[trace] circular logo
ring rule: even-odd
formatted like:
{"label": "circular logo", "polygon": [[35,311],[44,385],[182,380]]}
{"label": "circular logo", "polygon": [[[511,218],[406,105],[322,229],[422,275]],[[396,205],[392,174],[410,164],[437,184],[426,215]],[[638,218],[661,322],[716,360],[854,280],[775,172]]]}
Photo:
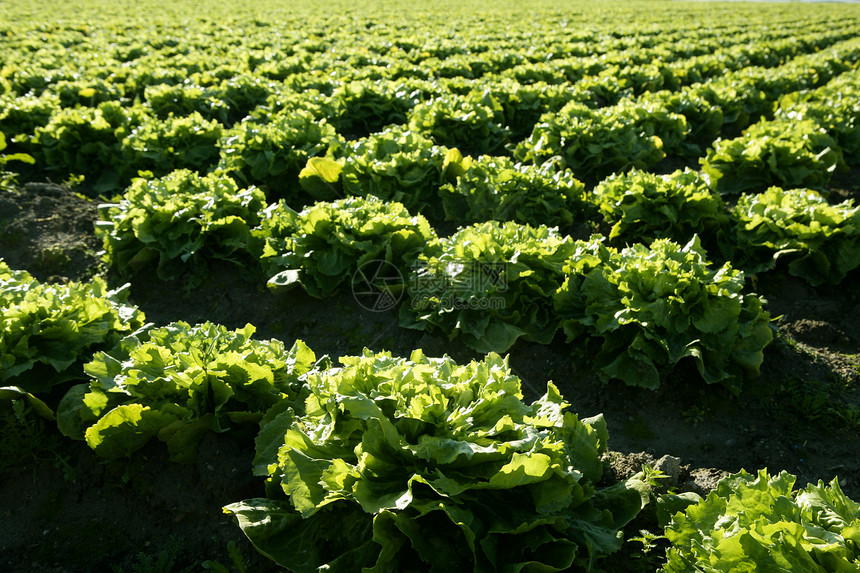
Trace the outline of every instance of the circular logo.
{"label": "circular logo", "polygon": [[405,287],[404,279],[399,269],[394,265],[384,260],[375,259],[362,264],[353,275],[351,286],[354,298],[359,305],[368,310],[378,312],[388,311],[396,306],[402,298]]}

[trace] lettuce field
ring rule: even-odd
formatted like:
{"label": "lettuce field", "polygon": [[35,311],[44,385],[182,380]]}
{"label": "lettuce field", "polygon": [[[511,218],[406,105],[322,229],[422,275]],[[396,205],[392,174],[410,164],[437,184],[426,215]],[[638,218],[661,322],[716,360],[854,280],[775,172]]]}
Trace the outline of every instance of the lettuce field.
{"label": "lettuce field", "polygon": [[185,2],[51,1],[0,6],[0,570],[49,572],[326,571],[619,572],[860,571],[860,5],[649,1],[462,2]]}

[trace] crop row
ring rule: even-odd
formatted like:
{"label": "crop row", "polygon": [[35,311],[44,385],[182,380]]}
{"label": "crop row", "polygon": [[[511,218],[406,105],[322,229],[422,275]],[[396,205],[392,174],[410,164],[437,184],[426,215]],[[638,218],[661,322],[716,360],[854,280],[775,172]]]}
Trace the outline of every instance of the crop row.
{"label": "crop row", "polygon": [[[859,263],[860,211],[851,200],[832,206],[815,191],[774,189],[745,197],[729,210],[700,173],[685,170],[661,176],[640,172],[611,176],[588,194],[576,180],[555,172],[483,158],[471,163],[460,157],[460,176],[445,188],[445,209],[452,212],[467,204],[489,216],[524,214],[539,220],[557,205],[569,207],[568,215],[599,212],[611,230],[608,241],[613,244],[635,243],[619,250],[600,235],[579,242],[547,226],[491,221],[462,226],[451,236],[440,237],[422,215],[414,215],[400,203],[360,197],[318,202],[297,213],[283,201],[268,206],[260,189],[239,189],[230,177],[178,171],[158,180],[136,180],[119,203],[103,205],[99,229],[110,265],[127,276],[153,267],[163,279],[185,276],[193,282],[205,276],[208,259],[236,260],[248,274],[264,277],[274,289],[300,286],[314,297],[325,297],[338,289],[365,289],[365,294],[394,300],[381,310],[401,304],[401,325],[441,332],[481,352],[507,350],[520,338],[548,343],[562,328],[570,341],[580,337],[600,345],[599,367],[606,376],[653,388],[659,385],[660,373],[686,358],[695,361],[704,380],[731,382],[735,368],[755,373],[771,334],[758,297],[742,294],[744,274],[727,263],[713,269],[711,259],[734,260],[743,269],[761,273],[779,263],[813,284],[837,283]],[[512,191],[506,194],[505,181],[513,181]]]}
{"label": "crop row", "polygon": [[[762,565],[803,564],[805,569],[839,570],[856,565],[860,506],[842,493],[836,479],[794,491],[794,476],[740,473],[725,478],[705,500],[693,493],[659,494],[659,473],[647,471],[610,486],[600,486],[608,432],[602,416],[579,420],[550,381],[545,396],[525,404],[518,379],[496,353],[466,365],[416,352],[407,359],[370,351],[338,359],[319,358],[300,340],[288,349],[278,340],[254,340],[252,325],[233,331],[212,323],[148,325],[126,334],[143,320],[142,313],[123,304],[120,292],[105,292],[99,280],[59,287],[44,285],[0,262],[0,305],[3,309],[2,357],[31,343],[30,362],[3,371],[5,382],[19,385],[0,388],[0,399],[27,399],[44,417],[55,418],[62,434],[83,441],[100,456],[111,459],[132,455],[153,438],[165,443],[174,462],[193,462],[198,458],[197,445],[205,433],[258,425],[253,473],[266,478],[268,496],[233,503],[225,507],[262,554],[293,571],[356,571],[356,566],[406,569],[457,565],[458,570],[482,571],[527,566],[549,571],[592,566],[602,557],[618,550],[624,540],[621,529],[651,503],[669,544],[665,571],[683,571],[706,564],[719,571]],[[58,375],[80,380],[80,367],[89,381],[69,387],[54,411],[37,396],[50,393],[38,386],[37,364],[52,366]],[[87,329],[49,328],[61,324],[87,324]],[[29,334],[14,340],[24,322],[31,324]],[[96,321],[82,320],[86,308]],[[66,350],[58,363],[59,346]]]}
{"label": "crop row", "polygon": [[[573,100],[557,112],[542,116],[529,137],[514,149],[514,157],[521,161],[539,163],[556,161],[583,178],[601,177],[630,167],[651,168],[668,155],[696,159],[722,133],[742,130],[759,118],[770,114],[772,105],[782,95],[818,86],[857,66],[857,43],[854,39],[813,55],[797,58],[773,70],[749,68],[675,92],[661,91],[634,99],[624,99],[614,106],[593,110]],[[854,123],[848,114],[847,123]]]}
{"label": "crop row", "polygon": [[[411,37],[399,27],[384,21],[372,22],[370,35],[365,21],[321,22],[325,35],[305,26],[292,29],[290,19],[276,25],[226,20],[195,22],[193,28],[171,13],[168,20],[114,27],[97,27],[80,24],[18,23],[13,15],[8,18],[4,46],[8,53],[3,81],[4,91],[37,95],[58,85],[94,90],[102,97],[118,94],[127,99],[144,98],[144,88],[155,84],[217,86],[224,80],[253,75],[265,80],[290,81],[306,88],[302,81],[329,82],[325,92],[351,80],[417,78],[427,79],[480,78],[514,70],[511,77],[534,74],[552,83],[571,81],[612,67],[647,64],[715,54],[728,66],[775,65],[798,48],[809,52],[851,35],[856,22],[846,18],[836,27],[825,17],[808,14],[801,26],[795,18],[778,17],[766,29],[755,31],[739,24],[692,30],[687,26],[662,22],[662,27],[622,26],[618,20],[610,27],[575,29],[556,16],[541,17],[550,24],[538,36],[527,31],[493,27],[494,19],[485,20],[465,34],[413,30]],[[76,90],[64,89],[66,98],[75,97]],[[365,39],[357,46],[355,36]]]}
{"label": "crop row", "polygon": [[[101,79],[102,88],[84,79],[67,80],[40,73],[46,83],[40,86],[7,86],[0,124],[12,151],[30,153],[38,167],[60,177],[85,176],[90,187],[101,193],[116,192],[137,174],[163,175],[175,169],[188,168],[202,173],[213,169],[228,170],[241,184],[268,187],[273,195],[287,196],[295,192],[297,172],[309,157],[327,155],[347,157],[354,152],[355,139],[398,123],[436,143],[470,154],[512,154],[520,160],[542,162],[557,156],[581,178],[599,177],[630,166],[651,167],[667,154],[695,158],[723,131],[738,131],[767,113],[778,94],[818,85],[856,64],[856,41],[841,41],[849,32],[835,32],[830,35],[754,48],[772,59],[761,63],[778,67],[748,68],[749,63],[760,61],[746,48],[742,55],[729,48],[704,60],[618,66],[603,56],[591,64],[583,61],[560,82],[501,74],[487,76],[478,90],[468,78],[398,79],[393,76],[339,82],[330,89],[296,85],[251,74],[224,77],[216,82],[157,80],[147,83],[141,96],[127,96],[120,78]],[[7,82],[20,81],[22,71],[10,64]],[[723,69],[739,70],[724,77],[713,77]],[[527,137],[515,150],[512,145]]]}
{"label": "crop row", "polygon": [[835,171],[843,171],[860,164],[860,103],[850,95],[860,89],[860,75],[856,70],[839,76],[817,89],[784,94],[780,99],[773,119],[763,120],[747,129],[740,137],[717,142],[702,161],[703,170],[709,177],[714,188],[721,193],[735,193],[749,191],[759,191],[771,185],[825,187]]}

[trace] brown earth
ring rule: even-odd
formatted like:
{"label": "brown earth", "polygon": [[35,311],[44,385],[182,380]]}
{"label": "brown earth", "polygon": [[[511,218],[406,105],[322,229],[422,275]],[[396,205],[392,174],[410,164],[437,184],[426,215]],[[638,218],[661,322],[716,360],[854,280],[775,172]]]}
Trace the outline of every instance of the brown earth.
{"label": "brown earth", "polygon": [[[519,343],[510,351],[510,362],[530,400],[543,393],[547,380],[554,380],[575,411],[586,417],[604,412],[610,433],[606,482],[634,474],[646,463],[668,470],[673,487],[705,494],[725,473],[766,467],[773,473],[784,469],[798,476],[798,485],[837,476],[849,497],[860,500],[860,309],[858,289],[846,286],[860,284],[860,271],[855,271],[838,287],[816,287],[780,274],[760,277],[755,288],[766,297],[780,335],[766,350],[761,377],[747,383],[740,396],[685,375],[682,367],[658,392],[600,382],[560,337],[550,345]],[[50,423],[28,414],[17,416],[8,402],[1,404],[0,452],[4,443],[19,444],[17,455],[0,463],[0,571],[195,571],[206,558],[231,566],[227,543],[234,543],[251,571],[278,570],[255,552],[220,506],[245,498],[263,495],[262,482],[250,474],[254,434],[210,435],[204,442],[198,463],[184,466],[170,463],[161,444],[152,444],[129,461],[98,460],[84,445],[64,439]],[[361,307],[349,292],[318,301],[297,290],[274,294],[232,265],[215,266],[212,280],[189,291],[179,282],[165,283],[145,274],[133,279],[130,302],[139,305],[152,323],[215,321],[232,328],[254,323],[261,338],[304,339],[318,355],[352,355],[365,347],[405,355],[419,346],[429,355],[448,354],[463,362],[477,356],[444,338],[399,328],[395,311],[375,312]],[[0,191],[0,258],[46,281],[81,280],[100,273],[117,282],[99,261],[100,242],[93,233],[97,205],[65,188],[50,184],[29,184],[16,191]],[[627,544],[624,554],[606,563],[609,568],[629,570],[635,544]],[[635,536],[641,528],[657,529],[645,515],[628,527]],[[654,569],[654,554],[640,557],[641,570]]]}

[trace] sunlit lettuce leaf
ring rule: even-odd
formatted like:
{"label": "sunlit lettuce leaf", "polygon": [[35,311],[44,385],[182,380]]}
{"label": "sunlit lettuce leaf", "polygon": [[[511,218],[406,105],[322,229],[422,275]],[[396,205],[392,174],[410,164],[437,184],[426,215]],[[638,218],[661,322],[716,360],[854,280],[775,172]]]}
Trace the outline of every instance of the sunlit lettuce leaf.
{"label": "sunlit lettuce leaf", "polygon": [[314,157],[309,159],[306,165],[299,174],[299,184],[313,198],[319,200],[333,200],[342,194],[342,187],[340,181],[340,177],[343,167],[340,163],[332,159],[324,157]]}

